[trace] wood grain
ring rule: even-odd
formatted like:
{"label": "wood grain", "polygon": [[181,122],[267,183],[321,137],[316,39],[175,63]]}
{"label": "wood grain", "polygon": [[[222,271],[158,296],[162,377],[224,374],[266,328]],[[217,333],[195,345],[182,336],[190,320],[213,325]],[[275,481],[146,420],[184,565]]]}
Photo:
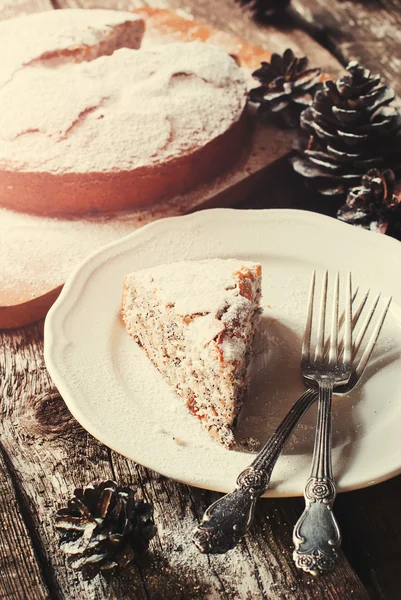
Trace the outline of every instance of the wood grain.
{"label": "wood grain", "polygon": [[[241,546],[225,556],[208,557],[200,554],[190,540],[192,529],[207,506],[217,495],[177,483],[141,467],[106,448],[84,431],[71,416],[51,382],[43,362],[42,324],[0,335],[0,360],[3,370],[1,381],[0,438],[26,513],[31,534],[37,532],[42,574],[53,598],[77,600],[108,598],[119,600],[127,598],[166,600],[201,598],[216,599],[264,599],[323,600],[364,600],[368,595],[344,558],[337,574],[316,580],[296,570],[291,557],[291,541],[292,529],[300,510],[300,500],[264,500],[259,503],[253,532]],[[158,536],[152,543],[149,554],[108,585],[100,577],[86,583],[69,568],[57,544],[58,539],[53,520],[57,508],[64,504],[74,489],[92,481],[115,477],[119,483],[137,486],[139,495],[154,503]],[[31,592],[30,599],[43,598],[43,591],[39,586],[35,597]],[[0,529],[0,539],[5,547],[4,534]],[[0,599],[3,592],[0,578]]]}
{"label": "wood grain", "polygon": [[341,519],[343,535],[343,548],[347,556],[358,573],[367,589],[371,598],[382,600],[395,600],[401,598],[400,555],[401,524],[400,513],[401,485],[401,475],[384,483],[365,489],[339,495],[336,501],[336,514]]}
{"label": "wood grain", "polygon": [[106,598],[106,587],[101,581],[96,585],[85,584],[68,569],[63,555],[59,552],[53,518],[56,511],[72,492],[74,488],[93,479],[112,477],[107,449],[93,442],[70,415],[59,395],[55,391],[43,363],[42,324],[29,329],[17,331],[12,337],[2,333],[1,346],[3,350],[0,360],[6,374],[2,379],[2,398],[0,436],[26,511],[29,515],[30,533],[38,532],[41,548],[41,568],[52,598],[65,598],[77,600]]}
{"label": "wood grain", "polygon": [[303,0],[292,0],[292,9],[299,22],[305,25],[308,30],[328,47],[344,65],[351,60],[357,60],[362,65],[370,69],[375,73],[380,73],[385,81],[393,86],[397,94],[401,96],[401,0],[349,1]]}
{"label": "wood grain", "polygon": [[30,536],[19,507],[17,497],[13,488],[11,475],[0,447],[0,533],[0,581],[0,599],[5,600],[25,600],[32,597],[42,600],[49,598],[49,594],[43,579]]}
{"label": "wood grain", "polygon": [[[291,530],[302,509],[301,499],[264,500],[259,503],[254,528],[244,543],[232,553],[222,557],[203,557],[188,542],[189,531],[216,495],[168,480],[110,451],[87,434],[72,418],[51,382],[43,361],[43,332],[41,324],[0,334],[0,521],[0,600],[40,600],[44,598],[72,600],[128,599],[143,600],[207,599],[242,600],[352,600],[394,600],[401,597],[401,581],[399,576],[401,521],[398,516],[401,490],[401,477],[369,489],[340,495],[336,503],[336,511],[344,536],[344,550],[369,591],[369,595],[344,559],[338,574],[317,580],[295,571],[291,558]],[[113,476],[122,484],[138,486],[138,494],[154,503],[158,535],[152,543],[150,553],[108,586],[99,578],[85,584],[78,575],[70,570],[58,548],[53,516],[58,507],[65,503],[75,486]],[[321,55],[317,45],[304,33],[291,27],[272,37],[273,30],[253,23],[231,0],[219,2],[186,0],[185,5],[196,18],[230,31],[252,43],[269,46],[271,35],[278,51],[290,44],[301,53],[325,57],[325,69],[333,73],[340,66],[326,51]],[[244,204],[248,207],[264,207],[268,196],[276,207],[304,207],[330,212],[329,207],[310,197],[286,163],[280,163],[275,179],[265,180],[259,191]],[[0,17],[12,16],[19,12],[51,8],[46,1],[1,2]],[[79,3],[57,0],[59,5],[100,6],[91,0]],[[141,3],[118,0],[118,8],[138,7]],[[104,0],[103,4],[110,8],[116,3]],[[170,6],[177,7],[182,3],[171,0]]]}

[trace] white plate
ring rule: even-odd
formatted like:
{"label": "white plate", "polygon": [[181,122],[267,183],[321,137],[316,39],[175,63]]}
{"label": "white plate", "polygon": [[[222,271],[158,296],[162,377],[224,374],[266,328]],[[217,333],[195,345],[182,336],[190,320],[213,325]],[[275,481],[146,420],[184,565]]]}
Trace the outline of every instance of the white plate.
{"label": "white plate", "polygon": [[[257,341],[250,394],[239,419],[238,437],[254,434],[262,441],[269,436],[303,389],[299,373],[300,340],[304,323],[308,287],[312,269],[352,270],[355,285],[393,296],[391,310],[363,383],[349,397],[334,399],[333,464],[340,491],[371,485],[401,472],[400,434],[401,406],[401,244],[385,236],[357,229],[327,217],[304,211],[282,210],[246,211],[217,209],[157,221],[91,255],[71,276],[47,318],[45,328],[45,358],[48,369],[72,414],[91,434],[116,451],[167,476],[189,484],[223,492],[232,490],[238,473],[252,460],[249,453],[227,450],[214,441],[191,415],[125,331],[118,314],[123,275],[137,269],[179,260],[218,257],[260,261],[263,267],[263,304],[265,311],[262,329]],[[278,462],[267,495],[272,496],[301,495],[309,470],[316,412],[315,406],[304,418]]]}

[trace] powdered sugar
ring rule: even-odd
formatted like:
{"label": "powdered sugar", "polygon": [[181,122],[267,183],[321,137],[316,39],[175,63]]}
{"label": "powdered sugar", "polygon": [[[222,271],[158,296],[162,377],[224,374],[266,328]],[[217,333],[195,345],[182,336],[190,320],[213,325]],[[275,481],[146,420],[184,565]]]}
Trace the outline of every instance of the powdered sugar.
{"label": "powdered sugar", "polygon": [[104,219],[80,220],[73,221],[32,216],[0,209],[0,286],[3,303],[7,305],[33,298],[62,284],[76,264],[98,247],[131,232],[133,228],[132,220],[117,219],[111,220]]}
{"label": "powdered sugar", "polygon": [[[204,598],[210,600],[218,600],[222,598],[222,585],[224,585],[224,594],[227,598],[249,600],[262,600],[270,591],[270,587],[279,586],[267,569],[263,569],[263,580],[264,592],[260,591],[254,564],[247,549],[240,546],[223,555],[205,555],[200,552],[192,541],[192,532],[198,524],[198,519],[188,514],[166,518],[165,507],[156,506],[155,519],[157,526],[157,532],[164,550],[164,555],[168,557],[168,563],[160,563],[160,569],[165,572],[173,572],[175,578],[180,578],[184,581],[192,576],[193,593],[192,600],[196,598]],[[166,588],[165,598],[173,597]],[[174,518],[173,525],[169,522],[169,518]],[[156,539],[152,546],[157,549]],[[213,576],[218,572],[218,577]]]}
{"label": "powdered sugar", "polygon": [[[92,11],[68,11],[52,11],[58,18],[54,19],[45,14],[34,16],[34,24],[44,18],[45,33],[34,27],[28,36],[29,40],[3,70],[3,86],[0,90],[0,164],[3,168],[55,173],[127,170],[162,163],[198,149],[225,132],[240,118],[246,103],[246,86],[243,72],[226,52],[200,42],[178,42],[135,51],[122,35],[118,43],[129,47],[117,49],[105,43],[112,24],[125,22],[127,13],[115,11],[99,11],[93,28],[89,27]],[[71,45],[74,41],[76,49],[80,44],[84,49],[78,65]],[[56,49],[64,52],[55,59],[48,59]],[[32,17],[24,17],[22,25],[28,26]],[[9,41],[10,33],[4,23],[5,38]],[[12,33],[16,26],[14,21],[8,21]],[[90,53],[87,49],[91,44],[96,44]]]}
{"label": "powdered sugar", "polygon": [[204,315],[200,315],[195,318],[188,324],[187,333],[188,338],[195,347],[200,346],[206,346],[220,334],[224,331],[224,326],[222,322],[216,318],[215,313],[209,313]]}
{"label": "powdered sugar", "polygon": [[241,338],[225,338],[221,345],[221,349],[223,353],[223,357],[226,362],[230,362],[237,361],[242,359],[244,355],[246,350],[246,346],[244,342]]}
{"label": "powdered sugar", "polygon": [[[9,81],[20,68],[35,61],[45,60],[55,52],[72,53],[76,59],[81,46],[81,54],[87,59],[105,53],[108,49],[112,51],[118,41],[113,42],[113,37],[121,33],[121,26],[128,26],[136,39],[138,48],[144,29],[143,21],[130,12],[95,9],[88,10],[76,9],[65,9],[63,10],[53,10],[26,15],[0,22],[0,44],[2,59],[0,74],[0,87]],[[105,49],[105,40],[111,47]],[[127,35],[122,41],[127,45]]]}
{"label": "powdered sugar", "polygon": [[[206,203],[239,182],[243,182],[248,176],[261,170],[266,165],[266,156],[271,156],[272,148],[268,146],[272,141],[271,129],[258,128],[250,145],[252,152],[246,155],[239,164],[210,183],[205,184],[190,193],[146,210],[138,210],[125,214],[113,215],[80,220],[75,220],[28,215],[0,208],[0,304],[5,306],[30,299],[46,293],[63,283],[73,268],[90,253],[105,244],[124,235],[153,220],[186,213],[200,208]],[[289,143],[284,137],[280,151],[284,152]]]}
{"label": "powdered sugar", "polygon": [[[200,207],[228,188],[246,180],[249,176],[264,168],[270,160],[286,153],[291,144],[291,135],[284,134],[279,138],[269,129],[258,128],[250,142],[244,156],[234,168],[190,193],[148,210],[139,210],[130,214],[79,221],[31,216],[0,209],[0,302],[3,306],[30,299],[46,293],[63,283],[70,272],[88,253],[113,240],[156,218],[181,214]],[[43,60],[52,72],[50,53],[58,49],[77,51],[76,44],[79,40],[86,52],[80,59],[94,58],[95,54],[106,53],[104,42],[114,37],[114,44],[128,44],[127,34],[121,37],[119,26],[128,23],[127,30],[140,37],[141,27],[135,15],[122,11],[78,10],[49,11],[0,23],[0,43],[6,46],[0,71],[5,77],[18,72],[22,65],[31,63],[32,74],[44,69]],[[150,31],[144,45],[149,48],[170,39],[164,30],[154,39],[156,27],[150,23]],[[47,144],[52,143],[56,146],[54,139],[49,142],[43,134],[37,134],[34,152],[40,154]],[[52,107],[48,117],[53,120],[54,127],[58,126],[58,117]],[[233,190],[232,203],[238,201],[242,196]],[[69,121],[75,130],[80,127],[79,120],[75,124]],[[11,123],[19,119],[10,118],[10,129],[15,126]],[[23,106],[22,117],[25,113],[27,106]],[[30,103],[33,96],[29,93]],[[242,185],[235,189],[244,189]]]}
{"label": "powdered sugar", "polygon": [[[217,314],[228,306],[234,310],[240,310],[245,305],[249,304],[249,300],[239,295],[235,273],[241,271],[243,267],[252,268],[256,266],[251,263],[246,263],[233,259],[222,260],[218,259],[195,261],[184,261],[180,263],[173,263],[137,272],[133,276],[136,285],[143,285],[157,289],[158,299],[165,305],[174,305],[175,313],[183,316],[204,313]],[[252,284],[256,287],[256,281]]]}

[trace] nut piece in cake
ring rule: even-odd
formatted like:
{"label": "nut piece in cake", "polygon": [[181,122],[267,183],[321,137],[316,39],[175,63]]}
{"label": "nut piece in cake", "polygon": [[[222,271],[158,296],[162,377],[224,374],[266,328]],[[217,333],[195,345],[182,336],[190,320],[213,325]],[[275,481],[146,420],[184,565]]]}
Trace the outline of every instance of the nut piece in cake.
{"label": "nut piece in cake", "polygon": [[196,416],[212,437],[227,447],[232,448],[234,444],[233,426],[241,408],[247,383],[247,368],[250,360],[252,340],[259,320],[261,287],[261,265],[247,263],[237,260],[209,259],[198,261],[187,261],[169,264],[143,270],[127,275],[124,280],[121,313],[128,332],[144,351],[166,380],[184,400],[189,411]]}

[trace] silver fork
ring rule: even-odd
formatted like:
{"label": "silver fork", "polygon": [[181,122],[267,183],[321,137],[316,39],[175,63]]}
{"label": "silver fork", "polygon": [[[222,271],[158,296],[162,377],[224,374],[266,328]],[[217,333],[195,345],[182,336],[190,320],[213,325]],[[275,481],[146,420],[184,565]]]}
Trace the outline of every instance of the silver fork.
{"label": "silver fork", "polygon": [[341,534],[332,510],[336,494],[336,486],[333,478],[331,454],[332,444],[331,428],[332,424],[332,400],[334,388],[349,383],[352,371],[352,307],[351,274],[347,278],[344,318],[343,352],[340,357],[338,337],[339,325],[339,274],[335,277],[328,355],[325,355],[325,326],[327,310],[328,271],[323,277],[318,326],[315,349],[311,348],[312,328],[314,317],[315,291],[315,272],[312,277],[307,320],[302,348],[301,369],[305,383],[311,387],[317,387],[319,392],[317,424],[310,477],[306,484],[304,492],[306,507],[295,527],[293,537],[295,548],[293,556],[297,567],[313,574],[334,570],[338,560],[338,551],[341,541]]}
{"label": "silver fork", "polygon": [[[223,553],[235,547],[251,526],[257,500],[268,488],[273,469],[285,445],[296,426],[306,412],[314,403],[318,397],[317,389],[308,389],[296,402],[248,468],[243,470],[238,477],[236,488],[231,492],[221,497],[207,508],[199,525],[194,531],[193,540],[201,552],[210,553]],[[375,325],[362,355],[358,355],[360,348],[378,307],[380,295],[378,295],[364,320],[354,343],[353,354],[353,368],[351,376],[347,384],[341,388],[335,389],[335,394],[340,396],[349,394],[360,380],[365,370],[383,325],[391,302],[391,297],[377,318]],[[369,293],[368,291],[363,298],[354,314],[353,323],[353,329],[362,317]]]}

